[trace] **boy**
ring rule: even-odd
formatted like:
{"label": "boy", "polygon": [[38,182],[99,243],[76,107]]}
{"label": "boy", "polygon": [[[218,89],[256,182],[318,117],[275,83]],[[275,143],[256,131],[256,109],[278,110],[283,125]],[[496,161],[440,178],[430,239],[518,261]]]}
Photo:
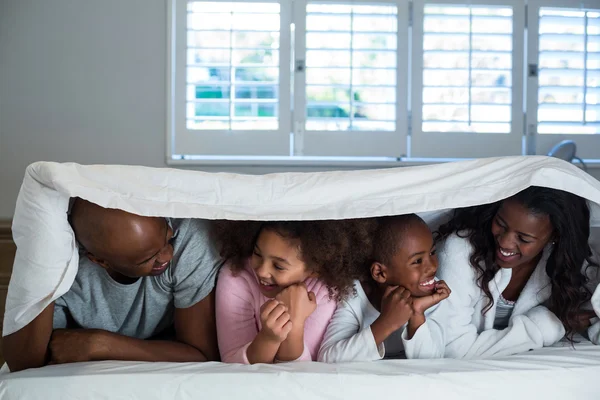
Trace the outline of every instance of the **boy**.
{"label": "boy", "polygon": [[416,336],[433,335],[440,338],[443,331],[432,322],[426,324],[426,315],[433,311],[436,305],[450,295],[450,290],[444,282],[435,280],[438,263],[431,231],[422,219],[414,214],[380,218],[375,238],[373,259],[365,279],[355,282],[356,295],[339,305],[329,326],[319,353],[319,361],[332,363],[341,362],[378,360],[383,358],[414,357],[430,358],[443,356],[443,340],[438,340],[440,345],[433,349],[426,349],[418,344],[425,340],[411,340]]}

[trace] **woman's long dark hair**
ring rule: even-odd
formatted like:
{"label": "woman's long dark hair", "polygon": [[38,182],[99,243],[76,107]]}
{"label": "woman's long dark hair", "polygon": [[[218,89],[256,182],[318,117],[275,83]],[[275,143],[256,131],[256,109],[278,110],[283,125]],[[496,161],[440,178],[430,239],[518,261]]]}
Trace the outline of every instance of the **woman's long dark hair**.
{"label": "woman's long dark hair", "polygon": [[[509,198],[518,202],[534,214],[548,215],[554,231],[553,235],[555,243],[547,261],[546,270],[551,282],[551,293],[548,305],[565,326],[567,337],[571,339],[578,326],[575,314],[591,297],[591,293],[585,286],[589,279],[582,270],[585,261],[589,267],[599,268],[591,259],[592,252],[588,243],[590,232],[590,212],[586,200],[576,195],[561,190],[532,186]],[[479,274],[477,283],[488,299],[488,303],[482,313],[488,312],[494,303],[488,285],[499,269],[495,262],[495,240],[491,232],[493,220],[503,201],[495,203],[466,208],[456,209],[451,220],[439,228],[436,237],[438,241],[454,233],[463,238],[468,238],[474,250],[470,257],[470,264]]]}

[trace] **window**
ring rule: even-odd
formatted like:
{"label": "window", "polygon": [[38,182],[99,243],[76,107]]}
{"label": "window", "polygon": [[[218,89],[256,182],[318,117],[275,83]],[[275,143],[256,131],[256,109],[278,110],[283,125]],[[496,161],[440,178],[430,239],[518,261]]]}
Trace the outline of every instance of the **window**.
{"label": "window", "polygon": [[168,139],[170,157],[179,157],[183,155],[222,156],[273,156],[289,154],[290,106],[289,88],[290,84],[290,3],[262,1],[215,2],[207,1],[173,1],[171,11],[172,46],[169,77],[170,101],[168,128],[172,133]]}
{"label": "window", "polygon": [[600,158],[600,69],[600,7],[596,3],[596,9],[574,8],[566,2],[551,2],[532,3],[531,25],[538,34],[530,37],[531,52],[529,52],[530,76],[529,88],[531,92],[528,117],[532,132],[537,128],[535,147],[537,152],[545,153],[556,143],[564,139],[575,140],[578,145],[578,156],[582,158]]}
{"label": "window", "polygon": [[523,122],[519,117],[522,113],[522,78],[519,72],[522,61],[524,18],[515,12],[518,2],[500,2],[496,5],[485,2],[479,5],[475,0],[468,5],[445,2],[415,1],[415,6],[413,34],[413,133],[411,151],[412,157],[470,157],[477,153],[479,157],[521,154],[522,144],[520,140]]}
{"label": "window", "polygon": [[299,3],[300,12],[296,22],[296,56],[301,70],[295,73],[295,155],[315,156],[398,157],[406,153],[406,88],[408,64],[405,57],[398,57],[407,51],[407,3],[402,7],[395,3],[338,3],[309,1]]}
{"label": "window", "polygon": [[568,0],[308,0],[170,0],[169,39],[167,159],[239,162],[393,162],[402,159],[463,158],[546,153],[553,145],[566,138],[577,141],[579,157],[600,160],[600,7],[591,0],[583,0],[574,5]]}
{"label": "window", "polygon": [[280,5],[276,3],[221,3],[196,2],[188,4],[187,45],[187,108],[186,113],[187,129],[206,130],[277,130],[279,125],[278,117],[279,81],[279,39]]}
{"label": "window", "polygon": [[508,7],[425,5],[424,11],[423,58],[423,82],[422,131],[427,132],[464,132],[487,133],[509,133],[511,129],[512,45],[512,8]]}

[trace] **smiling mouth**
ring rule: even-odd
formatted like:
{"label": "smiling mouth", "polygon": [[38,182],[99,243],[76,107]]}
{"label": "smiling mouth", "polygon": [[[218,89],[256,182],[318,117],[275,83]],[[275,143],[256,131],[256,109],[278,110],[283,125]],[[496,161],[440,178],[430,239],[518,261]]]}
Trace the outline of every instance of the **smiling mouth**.
{"label": "smiling mouth", "polygon": [[157,271],[161,271],[165,269],[169,266],[170,261],[168,261],[158,266],[153,268],[152,270],[156,272]]}
{"label": "smiling mouth", "polygon": [[272,290],[278,287],[278,286],[279,285],[270,283],[261,279],[259,279],[259,283],[263,289],[267,290],[268,291]]}
{"label": "smiling mouth", "polygon": [[430,286],[434,284],[435,282],[434,278],[431,278],[431,279],[419,283],[419,286]]}
{"label": "smiling mouth", "polygon": [[515,260],[516,258],[520,256],[520,253],[516,251],[511,251],[503,248],[498,245],[497,246],[496,258],[504,262],[511,262]]}

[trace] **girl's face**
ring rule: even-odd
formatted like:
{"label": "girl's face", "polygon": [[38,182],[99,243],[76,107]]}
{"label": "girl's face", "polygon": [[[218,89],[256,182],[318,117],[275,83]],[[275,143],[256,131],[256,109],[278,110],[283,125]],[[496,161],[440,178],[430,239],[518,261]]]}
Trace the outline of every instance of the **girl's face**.
{"label": "girl's face", "polygon": [[307,270],[305,263],[299,257],[299,243],[293,240],[285,239],[276,232],[269,229],[263,229],[259,234],[257,239],[252,257],[252,267],[258,280],[260,290],[266,297],[273,298],[284,289],[290,285],[303,282],[314,274]]}
{"label": "girl's face", "polygon": [[387,267],[388,275],[386,281],[387,285],[398,285],[403,287],[409,291],[413,297],[421,297],[429,295],[433,293],[435,289],[435,283],[434,279],[438,266],[438,261],[431,231],[425,223],[421,222],[419,223],[414,223],[403,233],[402,242],[399,249]]}
{"label": "girl's face", "polygon": [[511,198],[503,202],[492,222],[492,233],[496,246],[495,258],[498,266],[502,268],[518,268],[524,266],[536,266],[544,248],[553,237],[553,229],[548,215],[531,213],[526,207]]}

